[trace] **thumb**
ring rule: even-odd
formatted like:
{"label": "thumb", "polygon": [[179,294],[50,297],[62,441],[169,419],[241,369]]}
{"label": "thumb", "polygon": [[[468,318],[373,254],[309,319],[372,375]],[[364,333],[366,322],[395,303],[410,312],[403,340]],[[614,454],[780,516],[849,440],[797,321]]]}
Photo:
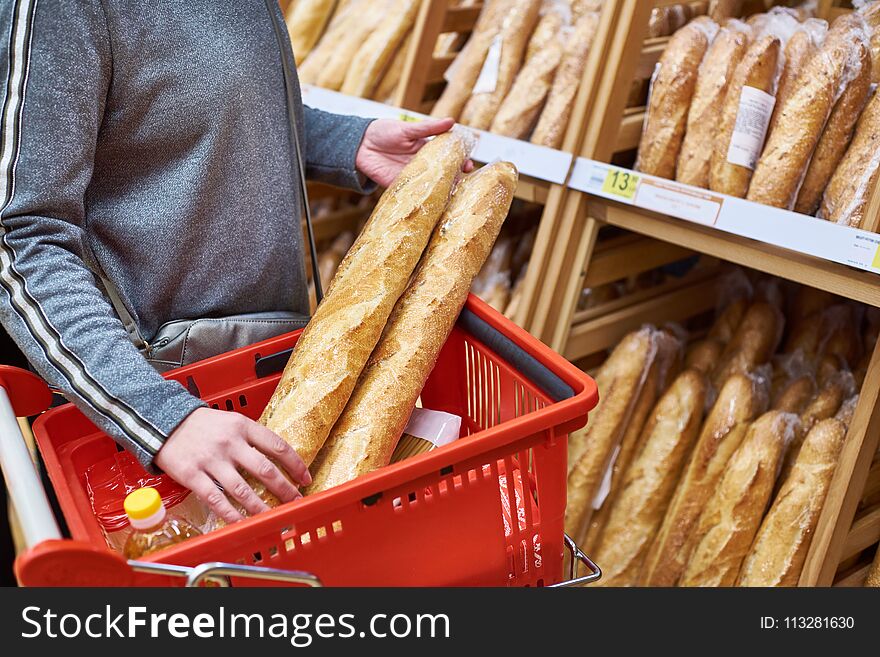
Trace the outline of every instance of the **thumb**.
{"label": "thumb", "polygon": [[408,139],[415,140],[422,139],[444,133],[448,131],[454,126],[455,122],[452,118],[443,118],[441,119],[428,119],[416,122],[409,123],[405,123],[403,129],[404,134]]}

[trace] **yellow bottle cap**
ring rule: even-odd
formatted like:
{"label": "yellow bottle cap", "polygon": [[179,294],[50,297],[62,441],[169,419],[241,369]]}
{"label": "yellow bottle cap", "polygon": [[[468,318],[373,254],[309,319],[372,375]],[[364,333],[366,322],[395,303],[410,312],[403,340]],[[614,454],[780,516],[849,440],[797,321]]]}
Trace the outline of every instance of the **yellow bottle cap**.
{"label": "yellow bottle cap", "polygon": [[153,516],[163,508],[163,504],[160,496],[157,490],[151,487],[145,487],[136,490],[126,496],[124,503],[124,509],[128,517],[133,520],[144,520]]}

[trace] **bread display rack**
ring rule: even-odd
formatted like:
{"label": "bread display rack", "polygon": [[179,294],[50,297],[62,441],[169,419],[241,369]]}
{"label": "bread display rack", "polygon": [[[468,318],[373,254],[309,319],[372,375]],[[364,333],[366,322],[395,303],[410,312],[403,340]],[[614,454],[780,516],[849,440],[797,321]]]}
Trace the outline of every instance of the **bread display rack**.
{"label": "bread display rack", "polygon": [[[653,294],[633,295],[584,313],[575,310],[582,288],[680,259],[691,251],[745,266],[873,306],[880,306],[880,236],[875,232],[880,224],[880,214],[870,209],[868,230],[858,230],[651,177],[611,163],[621,162],[638,144],[645,108],[627,107],[631,80],[650,76],[666,39],[645,39],[652,8],[672,4],[665,1],[623,0],[614,4],[615,34],[606,51],[605,67],[599,79],[568,186],[587,193],[569,193],[558,218],[543,266],[543,280],[523,326],[571,360],[581,359],[603,344],[613,345],[625,332],[645,322],[660,322],[711,308],[711,274],[703,273]],[[880,506],[869,504],[871,491],[880,486],[880,470],[873,463],[880,431],[880,348],[874,350],[852,426],[800,580],[801,585],[855,584],[867,571],[866,559],[880,538]],[[598,235],[612,227],[630,232],[629,257],[608,250]],[[847,10],[830,1],[819,4],[820,17],[831,19]],[[633,202],[645,181],[659,203]],[[720,220],[725,207],[740,223],[731,229]],[[880,198],[875,189],[868,208],[876,208]],[[775,244],[767,242],[774,234],[781,237]]]}

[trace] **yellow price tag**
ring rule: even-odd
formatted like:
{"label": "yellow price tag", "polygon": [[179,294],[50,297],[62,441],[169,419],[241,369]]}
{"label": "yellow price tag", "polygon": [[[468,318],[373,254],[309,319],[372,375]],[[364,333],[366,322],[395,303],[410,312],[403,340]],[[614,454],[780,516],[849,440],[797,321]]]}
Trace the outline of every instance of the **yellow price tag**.
{"label": "yellow price tag", "polygon": [[880,269],[880,246],[878,246],[877,250],[875,253],[874,259],[872,265],[872,267]]}
{"label": "yellow price tag", "polygon": [[633,200],[638,184],[639,176],[631,172],[613,168],[609,168],[604,182],[602,187],[602,191],[608,194],[616,195],[629,200]]}
{"label": "yellow price tag", "polygon": [[399,120],[406,122],[419,122],[421,119],[417,117],[404,113],[399,114]]}

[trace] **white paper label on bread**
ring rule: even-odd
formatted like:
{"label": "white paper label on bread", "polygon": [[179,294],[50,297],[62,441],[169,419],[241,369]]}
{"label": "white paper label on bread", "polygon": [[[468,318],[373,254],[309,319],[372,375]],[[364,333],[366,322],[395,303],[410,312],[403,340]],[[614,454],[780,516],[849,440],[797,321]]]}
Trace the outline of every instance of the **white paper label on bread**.
{"label": "white paper label on bread", "polygon": [[493,40],[490,46],[485,60],[477,80],[472,90],[473,95],[485,93],[491,94],[496,90],[500,67],[503,42],[503,34],[499,33]]}
{"label": "white paper label on bread", "polygon": [[592,502],[592,506],[594,510],[600,509],[604,503],[611,490],[611,485],[614,466],[620,451],[619,443],[614,449],[612,455],[605,472],[601,483]]}
{"label": "white paper label on bread", "polygon": [[742,89],[736,122],[729,146],[727,157],[728,162],[754,170],[761,152],[769,123],[775,104],[775,97],[761,90],[745,85]]}

